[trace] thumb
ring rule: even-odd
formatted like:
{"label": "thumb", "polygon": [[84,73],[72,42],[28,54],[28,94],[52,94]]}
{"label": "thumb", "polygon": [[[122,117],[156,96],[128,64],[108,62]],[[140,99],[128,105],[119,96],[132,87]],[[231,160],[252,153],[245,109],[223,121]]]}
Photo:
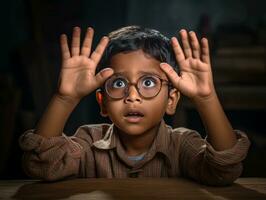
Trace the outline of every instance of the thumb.
{"label": "thumb", "polygon": [[113,69],[109,68],[106,68],[97,73],[95,77],[96,79],[96,81],[98,85],[102,85],[106,79],[110,77],[114,72]]}
{"label": "thumb", "polygon": [[167,63],[160,63],[160,65],[161,69],[165,72],[167,76],[170,80],[172,83],[174,87],[178,89],[178,85],[179,83],[180,77],[177,73],[173,68],[172,66],[171,66]]}

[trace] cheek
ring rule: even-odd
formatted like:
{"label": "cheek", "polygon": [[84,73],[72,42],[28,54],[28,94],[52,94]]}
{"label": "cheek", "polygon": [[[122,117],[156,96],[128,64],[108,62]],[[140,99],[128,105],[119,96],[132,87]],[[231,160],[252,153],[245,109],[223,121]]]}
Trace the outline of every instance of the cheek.
{"label": "cheek", "polygon": [[160,98],[156,99],[155,100],[153,103],[149,104],[151,106],[151,110],[155,113],[157,113],[163,116],[166,110],[167,105],[168,101],[167,97],[166,99],[167,96],[161,96]]}
{"label": "cheek", "polygon": [[168,101],[168,92],[162,91],[161,91],[158,96],[157,96],[153,99],[147,102],[146,104],[149,111],[150,115],[155,117],[155,116],[160,118],[164,116],[167,107]]}
{"label": "cheek", "polygon": [[159,94],[156,99],[157,103],[160,104],[159,107],[165,108],[168,102],[168,90],[164,89],[165,90],[162,90]]}
{"label": "cheek", "polygon": [[106,111],[109,118],[113,123],[117,124],[117,125],[121,123],[122,122],[120,122],[123,117],[124,110],[123,109],[123,104],[120,102],[114,101],[110,101],[112,102],[107,102],[106,105]]}
{"label": "cheek", "polygon": [[117,101],[111,101],[107,100],[105,104],[106,110],[109,115],[111,114],[112,115],[120,115],[118,114],[122,113],[123,106],[123,102]]}

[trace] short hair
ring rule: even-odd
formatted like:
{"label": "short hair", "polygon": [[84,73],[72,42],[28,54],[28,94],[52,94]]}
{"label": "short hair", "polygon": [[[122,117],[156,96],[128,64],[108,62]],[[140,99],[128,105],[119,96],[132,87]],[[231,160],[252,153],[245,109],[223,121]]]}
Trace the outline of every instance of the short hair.
{"label": "short hair", "polygon": [[178,68],[177,64],[171,44],[170,39],[165,36],[158,31],[153,29],[145,28],[138,26],[126,26],[111,32],[108,34],[109,42],[102,57],[98,67],[97,66],[97,71],[99,71],[111,64],[110,63],[111,58],[115,55],[122,52],[129,52],[137,50],[143,50],[143,52],[149,55],[157,60],[161,62],[166,62],[172,66],[176,72],[178,72]]}

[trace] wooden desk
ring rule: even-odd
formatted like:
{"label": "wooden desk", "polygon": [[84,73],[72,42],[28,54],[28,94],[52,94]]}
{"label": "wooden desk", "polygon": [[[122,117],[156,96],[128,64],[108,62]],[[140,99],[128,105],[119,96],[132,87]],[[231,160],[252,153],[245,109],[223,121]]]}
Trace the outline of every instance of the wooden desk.
{"label": "wooden desk", "polygon": [[221,200],[242,199],[240,200],[250,199],[266,199],[266,178],[240,178],[232,186],[224,187],[207,187],[188,180],[180,179],[157,179],[153,178],[137,179],[131,179],[77,179],[48,183],[38,181],[24,180],[16,180],[0,181],[0,199],[25,199],[52,200],[56,199],[85,200],[95,200],[131,199],[144,200],[151,199],[155,200],[170,199],[195,199],[199,200],[204,199],[216,199]]}

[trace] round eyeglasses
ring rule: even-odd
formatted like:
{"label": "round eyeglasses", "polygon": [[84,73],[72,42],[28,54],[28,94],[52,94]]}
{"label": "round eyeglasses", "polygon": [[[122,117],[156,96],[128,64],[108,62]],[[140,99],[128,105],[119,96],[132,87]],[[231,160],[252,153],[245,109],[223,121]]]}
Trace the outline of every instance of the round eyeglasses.
{"label": "round eyeglasses", "polygon": [[161,89],[163,83],[165,83],[169,86],[170,85],[169,81],[163,79],[156,75],[144,75],[140,77],[137,81],[137,83],[130,83],[124,76],[120,75],[112,75],[105,83],[105,90],[106,92],[111,98],[116,99],[121,99],[128,95],[130,85],[134,85],[136,88],[140,96],[144,98],[152,98],[158,95]]}

